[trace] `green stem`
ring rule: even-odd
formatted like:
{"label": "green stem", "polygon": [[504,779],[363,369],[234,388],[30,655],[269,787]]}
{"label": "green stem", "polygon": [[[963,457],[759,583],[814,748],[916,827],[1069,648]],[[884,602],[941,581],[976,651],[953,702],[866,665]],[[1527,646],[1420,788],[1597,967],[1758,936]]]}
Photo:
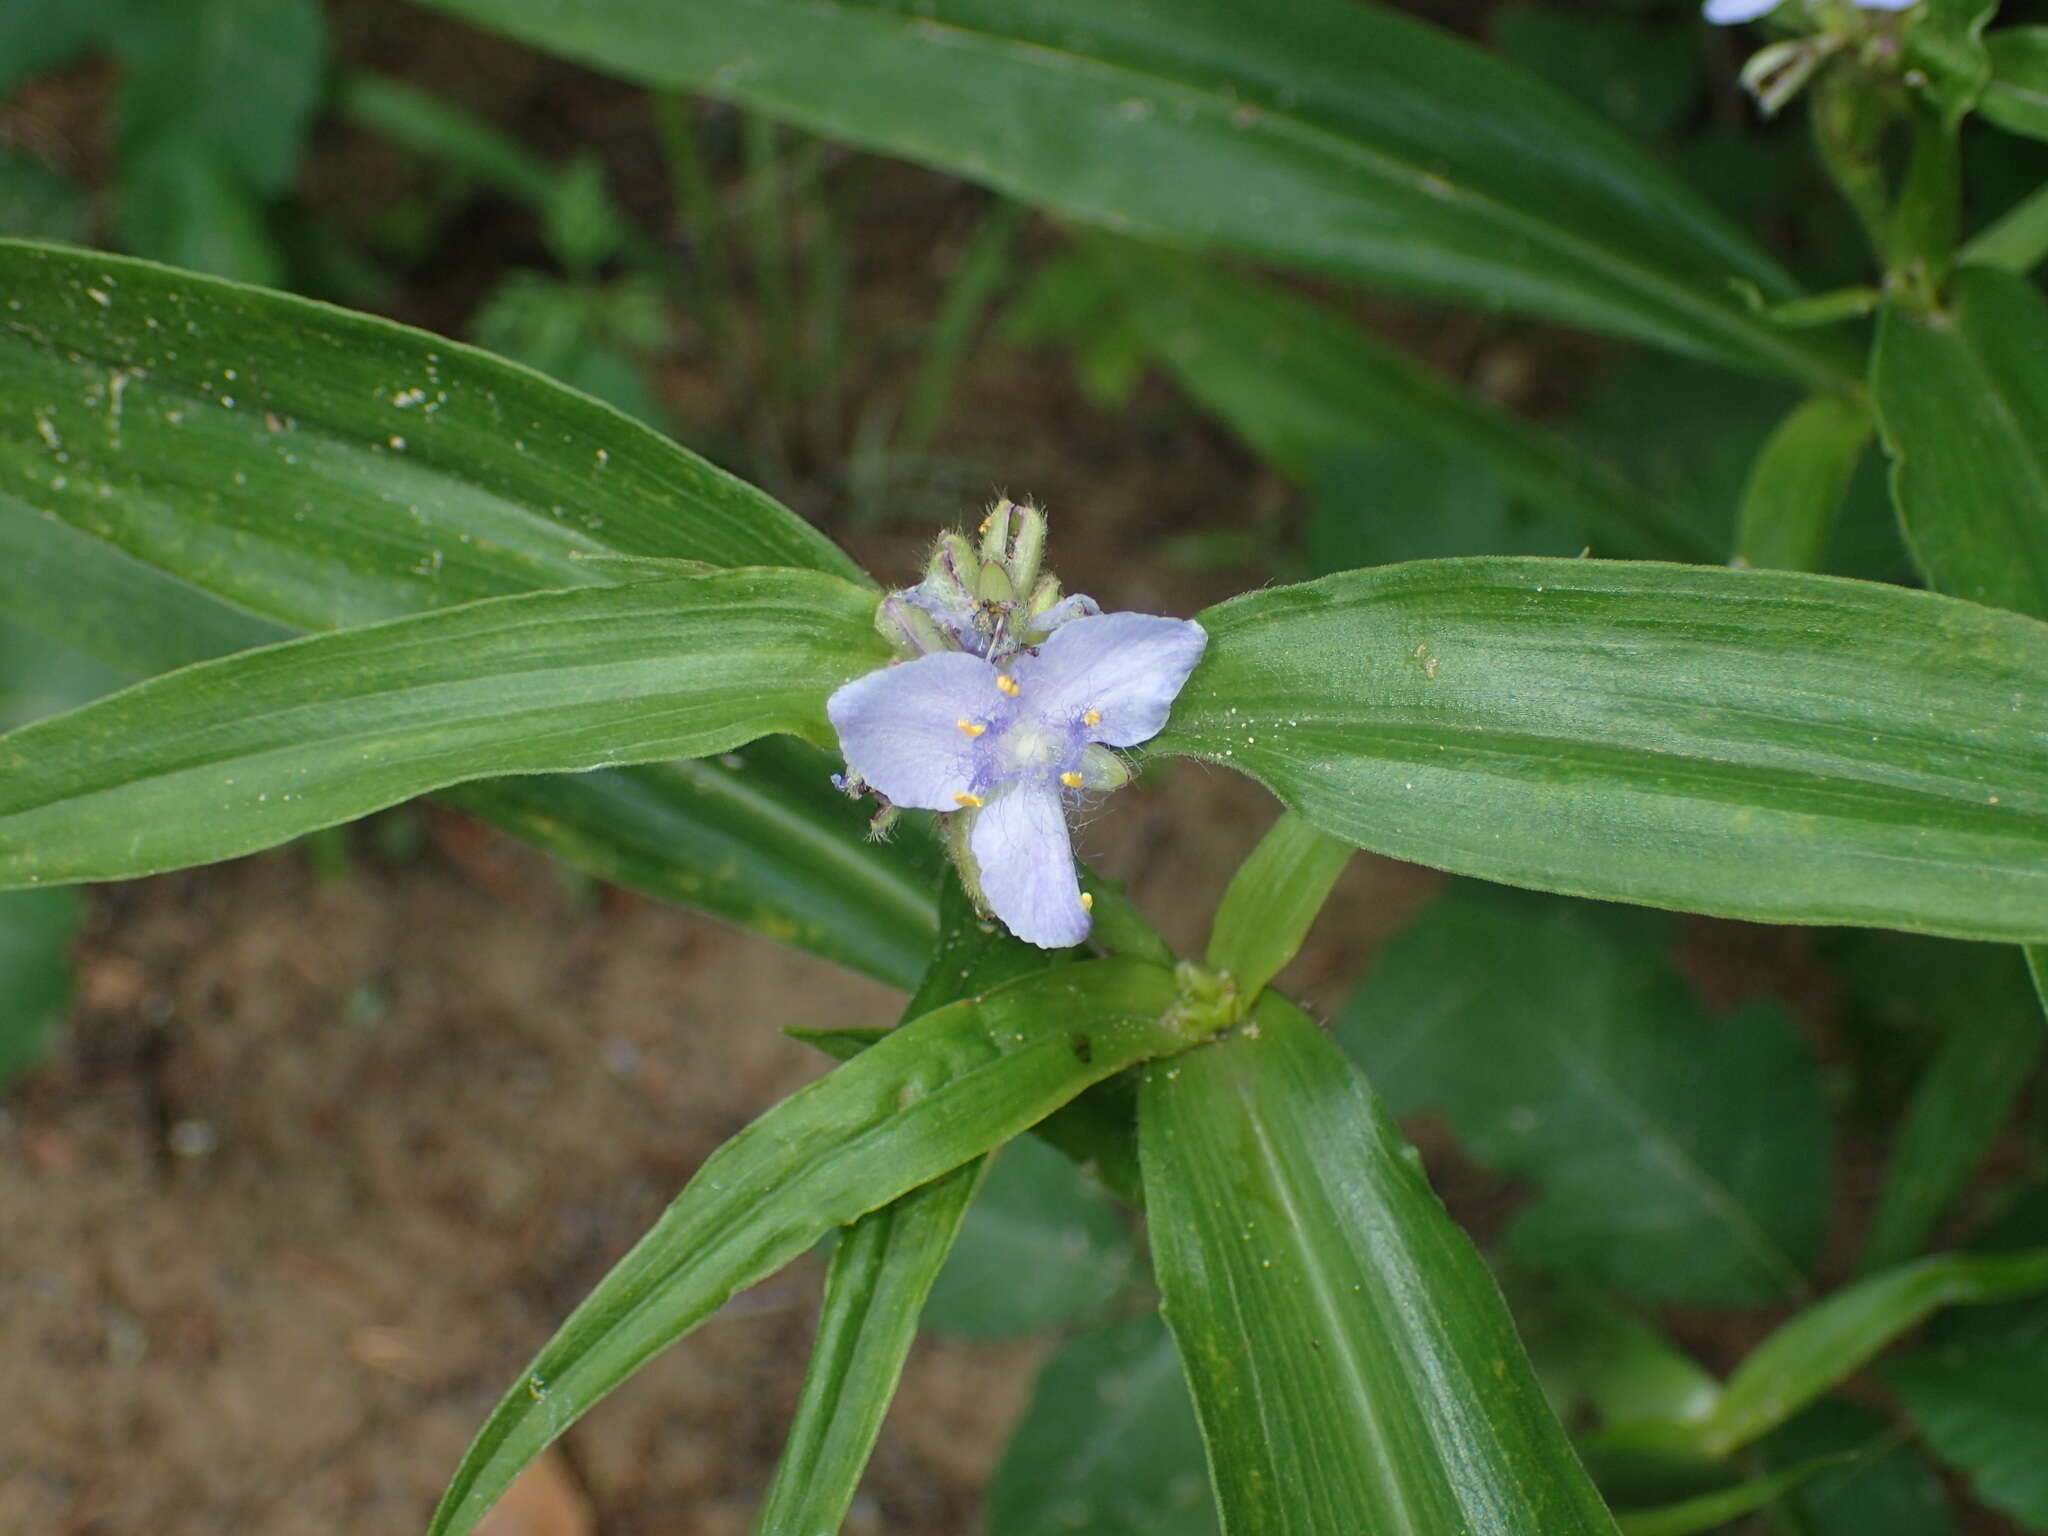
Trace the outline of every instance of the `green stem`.
{"label": "green stem", "polygon": [[916,455],[925,452],[944,419],[977,324],[1008,271],[1011,249],[1026,212],[1022,205],[1002,199],[991,208],[978,227],[957,268],[934,321],[923,358],[911,390],[894,447],[899,454]]}
{"label": "green stem", "polygon": [[691,297],[722,372],[730,385],[741,370],[733,322],[733,275],[723,216],[686,98],[676,93],[660,92],[651,96],[656,123],[673,186],[676,222],[695,256]]}
{"label": "green stem", "polygon": [[1885,264],[1889,253],[1891,222],[1890,196],[1879,157],[1879,144],[1889,115],[1854,76],[1833,68],[1816,80],[1811,99],[1811,120],[1816,148],[1823,166],[1855,214],[1878,263]]}

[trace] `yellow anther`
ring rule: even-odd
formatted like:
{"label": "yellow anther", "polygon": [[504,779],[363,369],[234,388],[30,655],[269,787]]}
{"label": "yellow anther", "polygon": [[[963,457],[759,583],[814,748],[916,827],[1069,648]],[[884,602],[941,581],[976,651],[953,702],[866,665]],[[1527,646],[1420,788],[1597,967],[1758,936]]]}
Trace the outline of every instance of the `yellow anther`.
{"label": "yellow anther", "polygon": [[1081,894],[1080,902],[1083,909],[1091,912],[1094,904],[1094,899],[1093,894],[1085,891]]}
{"label": "yellow anther", "polygon": [[1083,787],[1083,776],[1078,772],[1070,771],[1060,774],[1061,782],[1067,787],[1077,789]]}
{"label": "yellow anther", "polygon": [[1083,716],[1083,723],[1090,727],[1099,726],[1102,716],[1100,709],[1091,708]]}
{"label": "yellow anther", "polygon": [[1001,692],[1010,697],[1017,697],[1021,692],[1020,686],[1010,674],[999,674],[996,680],[996,684]]}
{"label": "yellow anther", "polygon": [[983,797],[964,791],[955,793],[953,797],[957,805],[966,808],[980,808],[986,803]]}
{"label": "yellow anther", "polygon": [[956,721],[957,728],[970,738],[977,738],[987,730],[986,725],[974,722],[965,718]]}
{"label": "yellow anther", "polygon": [[987,514],[978,526],[977,533],[986,533],[994,519],[994,510]]}

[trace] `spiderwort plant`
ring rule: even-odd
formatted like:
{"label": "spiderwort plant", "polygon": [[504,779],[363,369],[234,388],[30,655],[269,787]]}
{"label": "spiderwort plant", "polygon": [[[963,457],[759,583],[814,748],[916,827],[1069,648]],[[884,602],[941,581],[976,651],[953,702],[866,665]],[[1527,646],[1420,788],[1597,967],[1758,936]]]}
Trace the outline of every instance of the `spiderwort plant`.
{"label": "spiderwort plant", "polygon": [[[1295,479],[1395,437],[1477,464],[1580,535],[1694,563],[1498,555],[1498,544],[1252,590],[1186,620],[1103,612],[1044,572],[1044,517],[1005,501],[975,535],[944,534],[921,581],[886,594],[818,529],[652,432],[490,356],[337,309],[86,252],[0,243],[0,527],[8,603],[149,680],[0,739],[0,882],[122,879],[244,852],[439,791],[568,858],[862,968],[911,992],[899,1027],[820,1039],[836,1066],[724,1144],[511,1385],[452,1480],[435,1531],[465,1533],[543,1446],[732,1295],[837,1234],[810,1376],[762,1530],[832,1531],[850,1503],[932,1286],[1001,1147],[1035,1133],[1143,1209],[1162,1312],[1131,1341],[1149,1383],[1189,1387],[1194,1451],[1227,1531],[1352,1536],[1361,1529],[1612,1536],[1602,1488],[1669,1533],[1759,1508],[1832,1532],[1826,1507],[1789,1508],[1855,1450],[1911,1536],[1947,1530],[1940,1459],[2031,1528],[2048,1528],[2040,1461],[2048,1196],[2019,1191],[1980,1252],[1927,1253],[1932,1233],[1968,1229],[1970,1182],[2043,1051],[2035,986],[2048,966],[2048,307],[2026,275],[2048,252],[2048,220],[2026,203],[1967,246],[1955,241],[1957,124],[2003,88],[2000,123],[2040,136],[2037,35],[1981,33],[1989,0],[1801,5],[1824,161],[1873,236],[1868,289],[1816,297],[1643,150],[1503,60],[1362,0],[1091,1],[1077,30],[1035,0],[940,1],[914,26],[888,5],[816,0],[796,27],[784,6],[430,0],[632,76],[717,92],[999,184],[1013,196],[1186,251],[1127,246],[1127,291],[1086,296],[1090,334],[1144,349]],[[1795,384],[1807,394],[1756,449],[1736,550],[1677,539],[1643,488],[1286,290],[1198,260],[1221,248],[1317,274],[1576,325]],[[1716,1019],[1679,987],[1653,914],[1594,913],[1574,896],[1780,924],[1855,925],[1885,1014],[1922,986],[1936,1022],[1856,1279],[1816,1268],[1830,1224],[1826,1085],[1789,1016],[1765,1004]],[[1113,788],[1133,747],[1250,775],[1286,809],[1226,891],[1200,962],[1079,895],[1065,820],[1075,797]],[[1473,878],[1391,946],[1341,1024],[1376,1088],[1273,983],[1357,847]],[[1471,1153],[1534,1190],[1503,1243],[1566,1300],[1516,1298],[1521,1317],[1596,1343],[1537,1372],[1482,1259],[1437,1203],[1379,1097],[1443,1114]],[[1032,1517],[995,1511],[996,1536],[1068,1523],[1073,1467],[1133,1487],[1128,1373],[1034,1414],[1038,1460],[1003,1482],[1057,1490]],[[1920,590],[1821,573],[1843,485],[1876,435]],[[1631,1309],[1671,1303],[1796,1309],[1762,1348],[1708,1371]],[[1889,1393],[1916,1446],[1826,1397],[1940,1306],[2012,1301],[1890,1358],[1858,1394]],[[870,842],[826,775],[881,800],[896,841]],[[963,884],[920,858],[925,812],[939,816]],[[1905,120],[1916,139],[1896,186],[1878,139]],[[1879,311],[1867,369],[1840,318]],[[1379,486],[1356,517],[1406,514]]]}
{"label": "spiderwort plant", "polygon": [[1087,596],[1061,597],[1057,579],[1039,574],[1046,524],[1041,509],[1001,500],[982,523],[979,556],[955,533],[941,538],[924,583],[885,598],[877,617],[883,632],[920,654],[846,684],[826,705],[850,769],[844,787],[883,796],[886,814],[899,806],[940,812],[962,882],[974,900],[1030,944],[1056,949],[1081,943],[1088,935],[1093,897],[1079,889],[1069,835],[1067,811],[1086,795],[1105,793],[1128,781],[1131,769],[1110,749],[1135,747],[1158,734],[1207,641],[1199,623],[1130,613],[1103,614]]}

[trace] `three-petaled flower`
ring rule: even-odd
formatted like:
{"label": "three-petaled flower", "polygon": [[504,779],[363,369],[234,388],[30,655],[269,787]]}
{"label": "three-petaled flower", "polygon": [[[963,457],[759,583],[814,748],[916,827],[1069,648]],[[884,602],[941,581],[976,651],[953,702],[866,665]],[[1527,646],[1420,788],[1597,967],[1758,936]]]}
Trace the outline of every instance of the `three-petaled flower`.
{"label": "three-petaled flower", "polygon": [[1207,634],[1194,622],[1130,613],[1082,612],[1031,630],[1019,614],[1016,627],[1043,637],[1038,643],[937,650],[866,675],[836,690],[826,705],[852,774],[894,804],[963,816],[968,887],[1022,940],[1050,949],[1079,943],[1090,932],[1090,899],[1079,889],[1066,814],[1088,792],[1116,788],[1130,773],[1111,749],[1137,746],[1162,730],[1174,699],[1203,652]]}

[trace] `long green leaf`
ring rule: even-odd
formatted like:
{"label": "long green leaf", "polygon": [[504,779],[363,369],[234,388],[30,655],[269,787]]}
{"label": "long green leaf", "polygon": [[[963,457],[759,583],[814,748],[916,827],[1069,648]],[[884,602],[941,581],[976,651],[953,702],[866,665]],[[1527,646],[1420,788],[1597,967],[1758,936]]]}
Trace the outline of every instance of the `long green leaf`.
{"label": "long green leaf", "polygon": [[[906,819],[886,846],[867,838],[865,816],[829,785],[836,759],[792,739],[756,743],[717,760],[639,766],[570,775],[527,775],[444,790],[442,796],[605,880],[694,907],[907,989],[917,983],[936,930],[932,892],[943,858],[924,824]],[[242,612],[0,495],[0,609],[132,676],[145,676],[282,639],[288,631]]]}
{"label": "long green leaf", "polygon": [[[2011,1514],[2026,1530],[2048,1529],[2048,1460],[2040,1453],[2048,1438],[2048,1296],[2029,1299],[1953,1312],[1932,1321],[1922,1342],[1880,1365],[1878,1374],[1897,1394],[1932,1454],[1968,1476],[1978,1501]],[[2016,1201],[1983,1238],[1996,1247],[1982,1256],[1990,1261],[2041,1259],[2048,1246],[2015,1253],[2004,1248],[2013,1239],[2038,1244],[2048,1237],[2048,1186],[2036,1184]]]}
{"label": "long green leaf", "polygon": [[296,628],[336,627],[515,591],[581,585],[599,579],[574,556],[609,552],[808,567],[863,580],[846,555],[775,502],[621,414],[524,368],[452,341],[316,303],[102,254],[0,241],[0,491],[231,602]]}
{"label": "long green leaf", "polygon": [[2048,304],[2031,284],[2009,272],[1976,266],[1956,272],[1948,305],[1927,315],[1895,303],[1883,317],[1872,362],[1872,388],[1892,469],[1894,498],[1916,561],[1933,587],[1960,596],[2048,618]]}
{"label": "long green leaf", "polygon": [[1740,508],[1737,556],[1742,563],[1756,567],[1811,571],[1821,570],[1842,498],[1875,428],[1867,401],[1831,392],[1810,397],[1785,418],[1762,449],[1753,466]]}
{"label": "long green leaf", "polygon": [[824,738],[823,699],[836,683],[886,660],[864,591],[824,573],[759,569],[619,587],[529,594],[282,643],[174,672],[0,738],[0,885],[123,878],[238,855],[467,779],[522,772],[565,771],[715,752],[779,731]]}
{"label": "long green leaf", "polygon": [[2048,26],[2007,27],[1983,38],[1991,62],[1992,76],[1978,103],[1978,111],[1987,120],[2011,132],[2038,139],[2048,139]]}
{"label": "long green leaf", "polygon": [[[1895,983],[1875,1004],[1889,1012],[1922,1006],[1944,1035],[1921,1076],[1896,1135],[1860,1264],[1865,1271],[1887,1268],[1913,1258],[1989,1152],[2048,1043],[2040,1002],[2029,980],[2024,953],[2002,946],[1954,946],[1922,941],[1898,956],[1896,966],[1870,981]],[[1861,991],[1869,984],[1852,969],[1850,983]],[[1921,974],[1907,979],[1896,973],[1917,966]]]}
{"label": "long green leaf", "polygon": [[1214,920],[1206,958],[1209,966],[1228,975],[1247,1004],[1294,958],[1353,851],[1347,843],[1328,837],[1290,813],[1283,813],[1232,877]]}
{"label": "long green leaf", "polygon": [[[1387,439],[1486,466],[1511,493],[1600,539],[1603,551],[1630,556],[1710,561],[1723,558],[1648,496],[1563,438],[1495,406],[1320,304],[1207,263],[1130,242],[1096,239],[1085,245],[1083,259],[1115,288],[1123,322],[1180,385],[1268,459],[1299,482],[1312,482],[1334,458]],[[1393,518],[1413,515],[1399,504],[1361,509],[1360,515]]]}
{"label": "long green leaf", "polygon": [[1710,1413],[1687,1430],[1713,1455],[1726,1455],[1773,1429],[1859,1369],[1939,1307],[2016,1300],[2048,1290],[2048,1248],[2012,1253],[1939,1255],[1865,1278],[1795,1315],[1745,1358]]}
{"label": "long green leaf", "polygon": [[775,1479],[758,1512],[755,1529],[763,1536],[838,1531],[852,1502],[918,1329],[920,1310],[974,1198],[986,1159],[977,1157],[860,1218],[840,1235],[827,1275],[825,1303],[797,1411]]}
{"label": "long green leaf", "polygon": [[[987,1157],[980,1156],[864,1215],[840,1234],[827,1277],[813,1352],[784,1451],[755,1521],[761,1536],[836,1531],[844,1520],[890,1404],[929,1292],[959,1233],[981,1180]],[[901,1024],[1002,984],[1050,967],[1055,957],[979,920],[957,876],[947,876],[942,893],[940,937]],[[855,1043],[834,1038],[817,1042],[831,1050]]]}
{"label": "long green leaf", "polygon": [[1024,1130],[1093,1082],[1142,1059],[1183,1049],[1195,1038],[1190,1026],[1170,1015],[1176,988],[1170,972],[1140,962],[1104,960],[1062,967],[926,1015],[892,1034],[756,1121],[712,1156],[656,1225],[577,1308],[496,1409],[455,1474],[431,1529],[434,1536],[469,1532],[522,1468],[581,1414],[661,1349],[690,1331],[735,1292],[777,1270],[823,1235],[952,1170]]}
{"label": "long green leaf", "polygon": [[1134,0],[939,0],[912,10],[881,0],[719,0],[680,8],[669,0],[433,0],[437,7],[644,83],[708,92],[854,142],[953,171],[1083,221],[1193,249],[1234,251],[1463,303],[1528,311],[1752,368],[1823,380],[1836,372],[1806,341],[1776,330],[1737,301],[1731,278],[1782,298],[1788,280],[1716,212],[1620,135],[1539,80],[1443,33],[1378,7],[1332,0],[1283,0],[1252,8],[1227,0],[1187,0],[1166,9]]}
{"label": "long green leaf", "polygon": [[1858,923],[1981,938],[2041,940],[2048,923],[2048,625],[1952,599],[1873,584],[1787,573],[1540,559],[1420,561],[1249,594],[1203,613],[1211,644],[1155,746],[1249,772],[1316,827],[1377,852],[1507,883],[1774,922]]}
{"label": "long green leaf", "polygon": [[1359,1532],[1612,1533],[1613,1524],[1545,1402],[1494,1282],[1467,1238],[1450,1221],[1362,1078],[1301,1012],[1268,992],[1247,1030],[1148,1070],[1141,1093],[1140,1129],[1149,1218],[1166,1315],[1188,1371],[1225,1522],[1231,1535],[1354,1536]]}

